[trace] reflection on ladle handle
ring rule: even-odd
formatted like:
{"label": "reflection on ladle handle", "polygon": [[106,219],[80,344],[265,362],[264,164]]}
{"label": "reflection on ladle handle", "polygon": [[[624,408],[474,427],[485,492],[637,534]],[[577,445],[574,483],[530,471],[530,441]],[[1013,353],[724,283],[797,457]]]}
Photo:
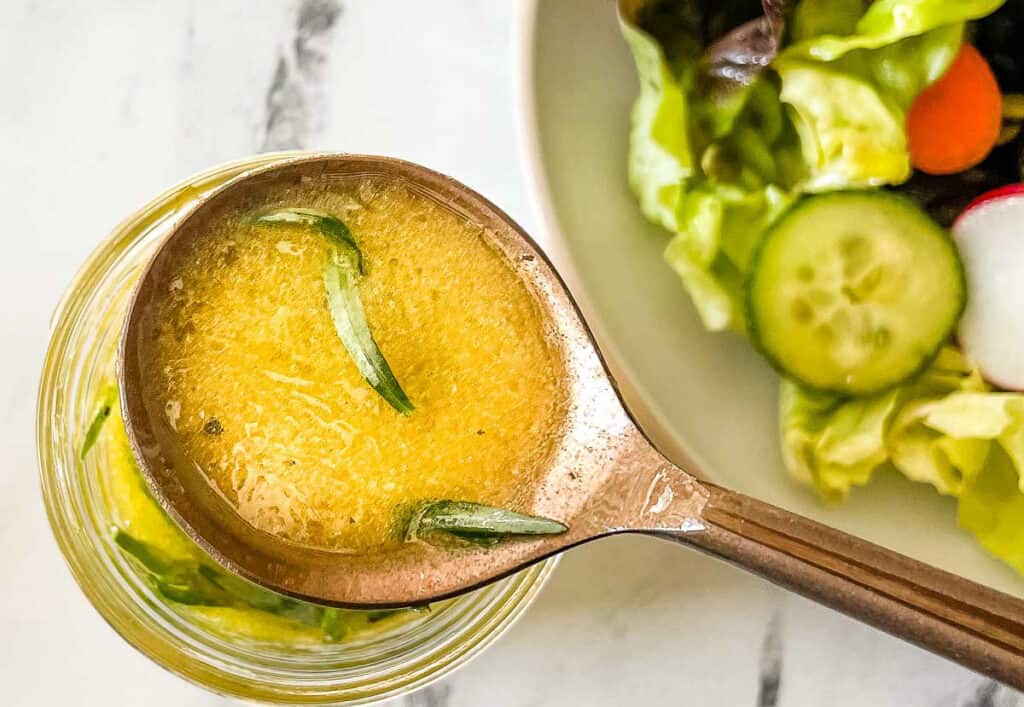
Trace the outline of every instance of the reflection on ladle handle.
{"label": "reflection on ladle handle", "polygon": [[1024,601],[916,561],[831,528],[748,497],[704,483],[710,495],[702,516],[705,530],[675,533],[660,531],[656,535],[672,538],[738,565],[791,590],[1019,689],[1024,688]]}

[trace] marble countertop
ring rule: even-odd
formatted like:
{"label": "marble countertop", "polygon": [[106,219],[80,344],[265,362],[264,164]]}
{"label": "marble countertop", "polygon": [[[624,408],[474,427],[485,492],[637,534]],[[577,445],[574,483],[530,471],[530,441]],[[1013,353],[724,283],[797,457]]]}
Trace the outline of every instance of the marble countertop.
{"label": "marble countertop", "polygon": [[[34,400],[51,311],[78,266],[116,221],[163,188],[207,166],[269,149],[310,148],[389,154],[424,163],[470,184],[504,208],[544,242],[529,204],[517,148],[512,30],[521,8],[511,0],[404,0],[92,0],[85,2],[6,0],[0,31],[0,133],[3,137],[4,256],[0,261],[1,320],[5,341],[0,351],[0,440],[10,457],[0,481],[0,547],[6,560],[0,574],[0,680],[6,705],[219,705],[227,702],[164,672],[125,644],[95,613],[73,582],[49,532],[38,489],[34,441]],[[484,655],[449,679],[392,704],[427,707],[520,706],[714,705],[772,707],[892,705],[978,707],[1024,706],[1024,699],[1010,690],[707,558],[647,539],[615,539],[571,552],[528,615]]]}

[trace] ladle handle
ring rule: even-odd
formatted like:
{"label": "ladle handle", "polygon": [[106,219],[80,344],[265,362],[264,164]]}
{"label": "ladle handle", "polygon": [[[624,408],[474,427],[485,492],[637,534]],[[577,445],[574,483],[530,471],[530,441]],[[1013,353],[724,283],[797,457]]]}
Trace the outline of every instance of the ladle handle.
{"label": "ladle handle", "polygon": [[779,508],[706,483],[710,495],[702,515],[705,530],[655,533],[690,545],[742,567],[777,584],[1014,687],[1024,690],[1024,601],[922,563]]}

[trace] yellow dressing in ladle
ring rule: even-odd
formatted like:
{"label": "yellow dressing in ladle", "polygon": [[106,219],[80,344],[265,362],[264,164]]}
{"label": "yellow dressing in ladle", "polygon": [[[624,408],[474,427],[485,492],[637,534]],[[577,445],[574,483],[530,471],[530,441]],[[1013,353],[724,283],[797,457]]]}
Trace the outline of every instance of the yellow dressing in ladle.
{"label": "yellow dressing in ladle", "polygon": [[317,229],[289,224],[252,224],[247,204],[219,210],[200,235],[172,253],[153,286],[165,295],[155,301],[151,342],[143,367],[143,393],[154,413],[165,418],[183,452],[252,526],[295,542],[333,550],[376,551],[401,541],[402,508],[421,500],[457,499],[528,511],[529,492],[560,434],[565,398],[563,365],[532,292],[476,224],[403,184],[363,175],[344,179],[264,190],[259,208],[278,206],[316,208],[345,221],[362,252],[365,272],[358,286],[372,334],[416,409],[408,416],[399,415],[363,378],[335,331],[326,301],[323,270],[330,243]]}

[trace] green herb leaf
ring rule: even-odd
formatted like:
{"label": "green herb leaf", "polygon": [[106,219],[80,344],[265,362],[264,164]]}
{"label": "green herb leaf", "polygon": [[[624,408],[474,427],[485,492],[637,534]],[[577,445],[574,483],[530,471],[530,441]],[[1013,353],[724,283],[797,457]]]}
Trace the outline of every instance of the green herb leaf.
{"label": "green herb leaf", "polygon": [[119,528],[114,528],[114,542],[145,569],[154,588],[164,597],[179,604],[210,606],[227,606],[237,603],[233,595],[211,579],[206,573],[207,568],[191,560],[176,560],[159,549],[141,541]]}
{"label": "green herb leaf", "polygon": [[117,399],[117,387],[111,384],[104,388],[97,403],[95,414],[85,434],[81,448],[80,457],[84,459],[89,450],[95,445],[104,424],[110,416]]}
{"label": "green herb leaf", "polygon": [[157,575],[166,575],[171,573],[180,562],[172,558],[161,550],[139,540],[123,530],[115,527],[113,531],[114,542],[129,555],[134,558],[146,569],[150,572]]}
{"label": "green herb leaf", "polygon": [[491,545],[505,536],[559,534],[569,530],[567,526],[555,520],[525,514],[471,502],[441,500],[422,504],[415,509],[408,524],[405,537],[406,541],[418,540],[421,534],[436,531],[443,532],[479,545]]}
{"label": "green herb leaf", "polygon": [[346,224],[335,216],[321,209],[297,208],[281,208],[268,211],[259,211],[250,215],[249,220],[253,223],[271,224],[280,223],[305,225],[315,228],[337,246],[346,247],[354,251],[358,272],[363,275],[364,269],[362,257],[355,240]]}
{"label": "green herb leaf", "polygon": [[358,275],[349,258],[339,249],[325,267],[324,280],[327,291],[329,308],[337,333],[365,379],[395,410],[404,415],[410,414],[414,407],[400,385],[370,332],[356,284]]}
{"label": "green herb leaf", "polygon": [[199,565],[199,573],[239,601],[255,609],[287,618],[309,626],[317,626],[321,624],[326,608],[318,605],[290,598],[259,586],[249,581],[221,569],[207,565]]}
{"label": "green herb leaf", "polygon": [[285,223],[306,225],[315,228],[328,239],[333,246],[324,270],[324,281],[327,292],[329,310],[339,337],[365,379],[395,410],[404,415],[410,414],[414,408],[379,348],[369,328],[358,290],[358,283],[365,270],[362,255],[348,227],[337,217],[319,210],[299,208],[285,208],[266,212],[258,212],[249,217],[253,223]]}
{"label": "green herb leaf", "polygon": [[457,531],[447,531],[449,535],[453,536],[468,543],[483,547],[492,547],[500,543],[502,538],[497,536]]}
{"label": "green herb leaf", "polygon": [[264,611],[277,613],[288,598],[262,588],[246,580],[216,568],[206,565],[198,565],[198,573],[207,580],[251,607]]}
{"label": "green herb leaf", "polygon": [[180,604],[195,606],[230,606],[236,603],[233,598],[218,587],[208,582],[197,573],[193,572],[185,576],[173,578],[154,577],[153,581],[158,592],[167,599]]}

